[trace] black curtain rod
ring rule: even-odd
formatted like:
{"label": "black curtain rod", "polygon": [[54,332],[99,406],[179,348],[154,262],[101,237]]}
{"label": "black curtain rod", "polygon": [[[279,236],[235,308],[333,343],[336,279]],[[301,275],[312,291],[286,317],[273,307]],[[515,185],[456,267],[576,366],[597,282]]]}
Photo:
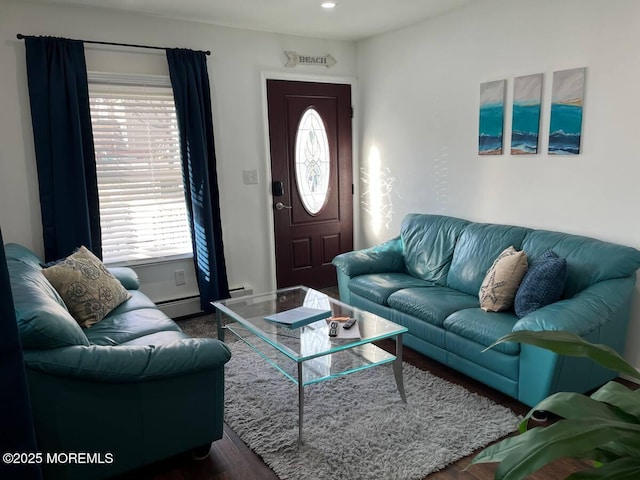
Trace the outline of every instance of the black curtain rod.
{"label": "black curtain rod", "polygon": [[[106,45],[121,46],[128,47],[141,48],[161,50],[167,50],[167,48],[163,47],[133,44],[121,43],[113,42],[95,41],[79,40],[84,43]],[[16,35],[17,39],[23,39],[27,36],[19,33]],[[201,51],[207,55],[211,55],[211,51],[207,50],[208,51]]]}

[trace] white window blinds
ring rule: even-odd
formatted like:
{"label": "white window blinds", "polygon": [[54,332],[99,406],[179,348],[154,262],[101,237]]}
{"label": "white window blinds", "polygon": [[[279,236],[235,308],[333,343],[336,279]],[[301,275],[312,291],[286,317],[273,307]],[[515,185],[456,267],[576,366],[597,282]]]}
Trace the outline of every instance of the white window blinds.
{"label": "white window blinds", "polygon": [[188,225],[181,166],[179,137],[173,95],[170,86],[152,85],[132,85],[131,76],[120,84],[112,79],[107,83],[90,75],[90,104],[96,157],[104,262],[109,263],[138,263],[193,253]]}

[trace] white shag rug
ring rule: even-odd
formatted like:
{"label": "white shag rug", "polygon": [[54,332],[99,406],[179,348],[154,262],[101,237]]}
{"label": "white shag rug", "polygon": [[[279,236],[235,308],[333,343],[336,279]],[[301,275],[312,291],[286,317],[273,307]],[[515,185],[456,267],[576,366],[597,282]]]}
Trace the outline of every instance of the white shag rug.
{"label": "white shag rug", "polygon": [[253,451],[257,453],[282,480],[343,480],[372,479],[395,480],[422,479],[429,474],[516,430],[520,418],[510,410],[474,393],[406,363],[403,368],[407,405],[402,402],[395,383],[391,365],[384,365],[305,387],[305,400],[303,430],[305,444],[298,446],[298,415],[297,386],[240,341],[228,341],[233,355],[225,370],[225,421]]}

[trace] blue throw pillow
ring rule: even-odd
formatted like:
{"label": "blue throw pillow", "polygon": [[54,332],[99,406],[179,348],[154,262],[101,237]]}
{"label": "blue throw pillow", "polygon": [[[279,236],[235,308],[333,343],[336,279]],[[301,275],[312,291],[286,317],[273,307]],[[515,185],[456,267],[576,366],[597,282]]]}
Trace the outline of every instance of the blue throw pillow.
{"label": "blue throw pillow", "polygon": [[514,307],[516,315],[521,318],[526,315],[544,306],[555,302],[560,299],[565,287],[567,276],[567,268],[566,259],[558,257],[553,251],[549,250],[533,260],[518,289],[514,302]]}

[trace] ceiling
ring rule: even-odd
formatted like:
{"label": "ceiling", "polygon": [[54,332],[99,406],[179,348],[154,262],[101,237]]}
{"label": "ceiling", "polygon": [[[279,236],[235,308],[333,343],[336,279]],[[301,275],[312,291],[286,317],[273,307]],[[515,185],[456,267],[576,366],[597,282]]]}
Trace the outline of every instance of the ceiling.
{"label": "ceiling", "polygon": [[40,3],[89,6],[104,9],[146,13],[168,18],[187,20],[238,28],[322,38],[357,41],[382,33],[398,29],[447,12],[480,0],[335,0],[337,7],[329,10],[320,7],[322,0],[102,0],[34,0]]}

